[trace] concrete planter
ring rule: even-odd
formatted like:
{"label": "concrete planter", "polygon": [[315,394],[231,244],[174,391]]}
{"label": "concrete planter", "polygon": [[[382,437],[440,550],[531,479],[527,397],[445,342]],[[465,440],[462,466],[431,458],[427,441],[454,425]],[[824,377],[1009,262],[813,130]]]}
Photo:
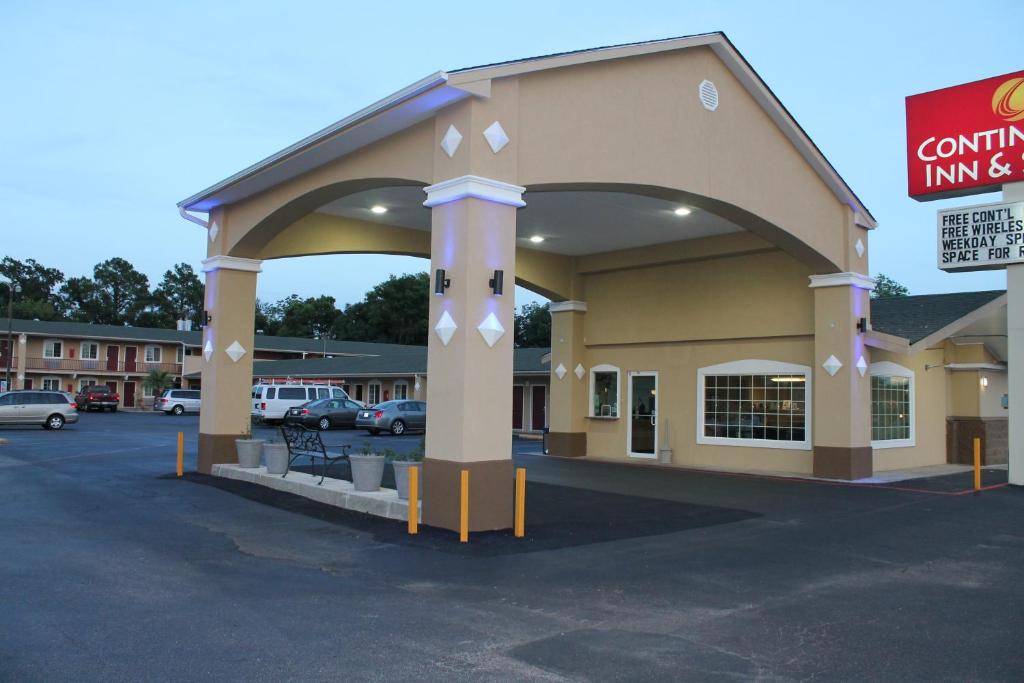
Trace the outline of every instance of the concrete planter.
{"label": "concrete planter", "polygon": [[288,470],[289,456],[287,445],[283,443],[271,442],[263,444],[263,454],[268,474],[275,474],[282,475],[286,474]]}
{"label": "concrete planter", "polygon": [[381,455],[349,455],[350,460],[353,484],[356,491],[369,492],[379,490],[383,477],[385,458]]}
{"label": "concrete planter", "polygon": [[264,443],[264,439],[235,439],[236,449],[238,458],[239,466],[243,468],[260,468],[262,449]]}
{"label": "concrete planter", "polygon": [[409,470],[413,468],[418,470],[418,479],[421,488],[422,486],[422,470],[420,462],[408,461],[393,461],[394,474],[397,492],[400,500],[408,500],[409,492]]}

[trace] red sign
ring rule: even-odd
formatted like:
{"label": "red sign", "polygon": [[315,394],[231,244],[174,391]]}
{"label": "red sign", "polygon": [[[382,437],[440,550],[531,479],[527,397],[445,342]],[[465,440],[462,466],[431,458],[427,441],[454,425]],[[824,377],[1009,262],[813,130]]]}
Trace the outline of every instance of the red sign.
{"label": "red sign", "polygon": [[908,190],[910,196],[921,201],[968,195],[998,190],[1005,183],[1024,181],[1024,70],[1005,75],[912,96],[906,98]]}

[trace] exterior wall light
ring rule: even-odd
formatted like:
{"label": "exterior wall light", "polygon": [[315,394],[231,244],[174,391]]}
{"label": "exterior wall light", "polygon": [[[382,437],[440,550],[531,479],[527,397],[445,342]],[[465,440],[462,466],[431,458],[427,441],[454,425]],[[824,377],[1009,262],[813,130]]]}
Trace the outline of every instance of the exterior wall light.
{"label": "exterior wall light", "polygon": [[981,377],[980,383],[982,388],[987,388],[989,384],[989,381],[987,377],[983,376],[984,377]]}
{"label": "exterior wall light", "polygon": [[375,205],[370,209],[372,213],[377,214],[382,214],[387,213],[388,209],[386,207],[379,205]]}
{"label": "exterior wall light", "polygon": [[208,310],[204,310],[202,314],[202,326],[209,326],[212,321],[212,317]]}
{"label": "exterior wall light", "polygon": [[489,286],[497,297],[503,295],[503,270],[495,270],[493,276],[489,281]]}
{"label": "exterior wall light", "polygon": [[529,238],[529,241],[532,243],[537,244],[541,243],[545,241],[545,237],[538,235],[534,235]]}
{"label": "exterior wall light", "polygon": [[857,322],[856,328],[859,333],[865,334],[869,331],[870,327],[868,323],[867,318],[861,317]]}
{"label": "exterior wall light", "polygon": [[435,273],[434,294],[438,296],[443,296],[446,289],[450,287],[451,282],[449,278],[446,277],[446,271],[443,269],[437,269]]}
{"label": "exterior wall light", "polygon": [[692,209],[685,207],[679,207],[674,210],[674,214],[677,216],[686,216],[692,213]]}

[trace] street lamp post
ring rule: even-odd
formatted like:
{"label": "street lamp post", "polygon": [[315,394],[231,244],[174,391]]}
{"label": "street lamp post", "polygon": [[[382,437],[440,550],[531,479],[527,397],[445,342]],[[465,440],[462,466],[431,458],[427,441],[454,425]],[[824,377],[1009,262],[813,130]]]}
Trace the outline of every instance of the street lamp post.
{"label": "street lamp post", "polygon": [[11,366],[13,354],[13,347],[12,343],[13,331],[13,301],[15,293],[22,291],[20,285],[10,280],[7,281],[8,293],[7,319],[8,324],[6,348],[6,359],[5,388],[10,391],[11,385]]}

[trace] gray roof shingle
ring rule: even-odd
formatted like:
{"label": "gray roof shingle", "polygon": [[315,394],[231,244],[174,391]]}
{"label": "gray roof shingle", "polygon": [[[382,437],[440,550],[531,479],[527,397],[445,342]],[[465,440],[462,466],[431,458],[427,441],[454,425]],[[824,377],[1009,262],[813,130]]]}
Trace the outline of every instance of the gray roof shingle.
{"label": "gray roof shingle", "polygon": [[880,298],[871,300],[871,312],[872,328],[880,332],[908,339],[911,344],[919,341],[1005,294],[1005,290],[990,290],[986,291]]}

